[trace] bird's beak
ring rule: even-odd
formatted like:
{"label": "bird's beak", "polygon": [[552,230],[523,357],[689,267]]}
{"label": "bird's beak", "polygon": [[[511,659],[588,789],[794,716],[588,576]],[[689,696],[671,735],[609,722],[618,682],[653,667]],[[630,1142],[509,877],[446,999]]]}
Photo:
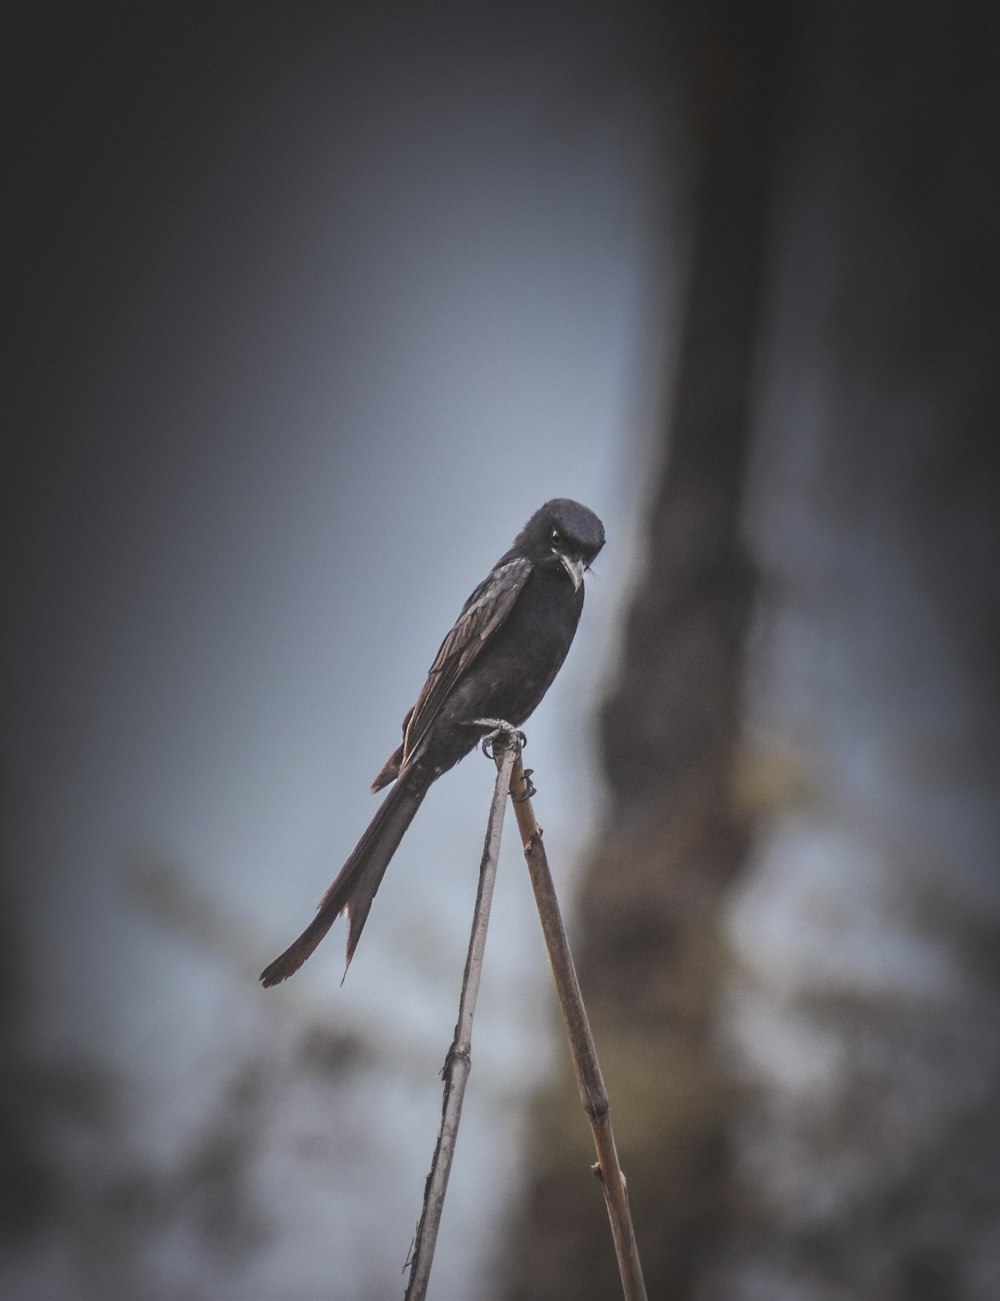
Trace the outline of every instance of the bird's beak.
{"label": "bird's beak", "polygon": [[575,591],[579,589],[583,581],[585,569],[585,565],[582,559],[572,557],[564,553],[560,553],[560,560],[566,571],[571,579]]}

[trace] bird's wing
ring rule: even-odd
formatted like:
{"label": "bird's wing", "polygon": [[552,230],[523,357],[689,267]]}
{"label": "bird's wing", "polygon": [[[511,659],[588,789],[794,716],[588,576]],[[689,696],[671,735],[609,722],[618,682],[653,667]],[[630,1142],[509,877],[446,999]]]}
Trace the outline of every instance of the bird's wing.
{"label": "bird's wing", "polygon": [[532,570],[532,562],[525,557],[515,557],[498,565],[471,595],[457,621],[444,640],[430,669],[427,680],[410,714],[404,734],[402,760],[404,765],[418,747],[438,715],[442,705],[457,681],[473,662],[510,613]]}

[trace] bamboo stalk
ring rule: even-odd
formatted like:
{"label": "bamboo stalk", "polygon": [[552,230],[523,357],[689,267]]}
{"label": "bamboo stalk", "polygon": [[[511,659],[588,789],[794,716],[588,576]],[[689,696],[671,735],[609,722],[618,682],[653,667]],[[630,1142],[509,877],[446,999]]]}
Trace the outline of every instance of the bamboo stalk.
{"label": "bamboo stalk", "polygon": [[625,1179],[620,1167],[611,1122],[608,1097],[542,841],[542,832],[533,813],[529,786],[518,754],[514,763],[510,790],[569,1043],[581,1102],[590,1123],[598,1160],[594,1171],[601,1182],[610,1223],[625,1301],[646,1301],[646,1292],[629,1205]]}
{"label": "bamboo stalk", "polygon": [[410,1273],[404,1301],[424,1301],[458,1132],[465,1089],[471,1066],[471,1039],[506,802],[520,748],[515,734],[502,734],[494,740],[493,751],[498,773],[488,821],[469,948],[464,973],[454,1040],[448,1052],[442,1072],[445,1081],[441,1121],[431,1167],[426,1183],[422,1211],[409,1261]]}

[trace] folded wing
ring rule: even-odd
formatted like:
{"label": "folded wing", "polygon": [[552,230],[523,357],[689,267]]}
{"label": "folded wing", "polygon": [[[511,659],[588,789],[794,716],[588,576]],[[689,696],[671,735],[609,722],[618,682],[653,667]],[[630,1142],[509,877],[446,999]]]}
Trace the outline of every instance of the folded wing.
{"label": "folded wing", "polygon": [[429,671],[427,679],[405,723],[403,743],[376,779],[373,789],[379,789],[393,780],[418,749],[440,712],[442,705],[463,673],[467,670],[508,616],[532,571],[532,562],[525,557],[515,557],[498,565],[470,596],[457,621],[444,640]]}

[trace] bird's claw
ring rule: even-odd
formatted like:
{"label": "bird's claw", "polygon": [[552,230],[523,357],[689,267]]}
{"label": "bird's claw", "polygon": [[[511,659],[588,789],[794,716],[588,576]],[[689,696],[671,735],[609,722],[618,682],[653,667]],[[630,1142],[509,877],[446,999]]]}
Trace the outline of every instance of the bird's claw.
{"label": "bird's claw", "polygon": [[474,719],[470,725],[488,729],[481,740],[481,747],[484,755],[489,758],[494,758],[493,748],[496,742],[502,739],[508,745],[513,744],[519,753],[526,744],[526,738],[524,733],[505,720],[493,718]]}
{"label": "bird's claw", "polygon": [[537,792],[536,788],[531,780],[533,769],[523,769],[523,774],[524,787],[523,791],[520,795],[511,797],[514,803],[525,802],[534,796]]}

